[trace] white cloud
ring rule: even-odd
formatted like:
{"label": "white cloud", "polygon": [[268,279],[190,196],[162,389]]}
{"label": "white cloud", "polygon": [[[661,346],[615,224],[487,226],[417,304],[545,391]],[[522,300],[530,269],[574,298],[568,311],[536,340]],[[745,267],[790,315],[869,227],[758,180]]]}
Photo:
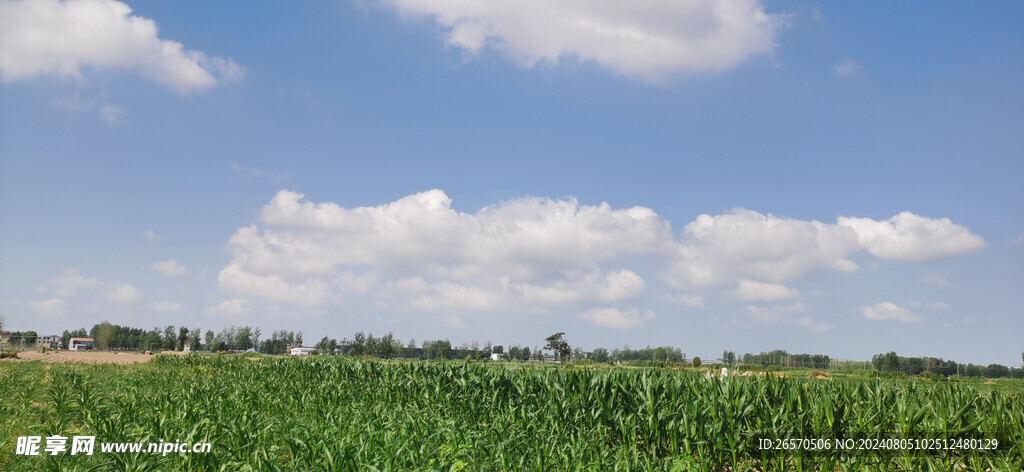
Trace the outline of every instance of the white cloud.
{"label": "white cloud", "polygon": [[388,0],[395,10],[404,15],[430,18],[444,29],[446,43],[475,55],[486,49],[497,51],[524,67],[531,67],[540,61],[555,64],[568,60],[595,63],[621,75],[651,81],[660,81],[674,75],[698,72],[715,72],[730,69],[751,58],[772,54],[776,46],[776,38],[785,23],[783,15],[767,14],[759,0],[697,0],[682,2],[671,0],[642,0],[638,2],[623,2],[616,0],[494,0],[466,2],[438,0]]}
{"label": "white cloud", "polygon": [[905,211],[885,221],[879,221],[868,218],[839,217],[838,222],[840,226],[852,228],[856,233],[862,247],[874,256],[883,259],[919,262],[934,260],[980,249],[985,246],[984,240],[964,227],[953,223],[948,218],[930,219]]}
{"label": "white cloud", "polygon": [[37,314],[44,316],[59,316],[67,313],[67,303],[58,298],[50,298],[38,301],[32,301],[28,303],[30,309],[31,309]]}
{"label": "white cloud", "polygon": [[205,312],[209,315],[223,315],[230,316],[239,315],[247,313],[249,309],[248,307],[249,301],[246,299],[241,299],[237,298],[223,301],[223,302],[217,305],[208,307]]}
{"label": "white cloud", "polygon": [[652,320],[656,318],[653,312],[649,311],[642,313],[638,309],[622,310],[614,308],[594,308],[578,315],[577,318],[590,322],[600,327],[619,329],[630,329],[638,327],[644,324],[648,320]]}
{"label": "white cloud", "polygon": [[701,215],[684,228],[675,258],[663,275],[664,281],[677,288],[684,289],[695,286],[729,285],[745,279],[776,283],[794,280],[812,272],[826,270],[853,272],[859,267],[848,258],[862,249],[878,258],[920,262],[961,254],[983,247],[984,241],[962,226],[954,224],[948,219],[931,219],[905,212],[884,221],[862,218],[839,217],[836,224],[782,218],[743,209],[738,209],[720,216]]}
{"label": "white cloud", "polygon": [[844,78],[852,77],[859,74],[861,70],[860,66],[854,59],[847,58],[840,61],[833,66],[833,72],[837,77]]}
{"label": "white cloud", "polygon": [[834,329],[833,325],[823,322],[805,314],[808,309],[807,305],[801,302],[798,302],[787,305],[761,306],[749,305],[745,307],[749,318],[757,324],[788,325],[795,326],[815,332],[821,332]]}
{"label": "white cloud", "polygon": [[816,270],[834,270],[852,273],[858,266],[846,258],[858,249],[856,234],[848,229],[815,221],[805,221],[781,218],[739,208],[729,213],[715,216],[703,214],[684,228],[675,259],[663,275],[666,282],[678,288],[733,284],[744,278],[775,282],[782,282],[795,279]]}
{"label": "white cloud", "polygon": [[780,284],[758,282],[746,279],[741,279],[736,294],[737,298],[744,301],[773,301],[799,298],[799,293],[795,290]]}
{"label": "white cloud", "polygon": [[187,268],[174,259],[169,259],[169,260],[153,262],[150,266],[151,270],[160,273],[164,275],[173,277],[188,274],[189,272]]}
{"label": "white cloud", "polygon": [[148,305],[148,307],[151,311],[166,312],[176,312],[180,311],[184,309],[183,305],[174,302],[166,301],[160,301],[156,302],[153,302]]}
{"label": "white cloud", "polygon": [[36,291],[42,294],[50,294],[59,297],[70,297],[82,294],[88,296],[105,298],[110,301],[121,302],[129,302],[138,300],[141,296],[141,292],[135,287],[129,284],[103,282],[96,278],[82,276],[76,268],[64,268],[60,275],[49,280],[39,286]]}
{"label": "white cloud", "polygon": [[107,290],[106,295],[109,300],[117,302],[125,302],[136,301],[140,299],[141,295],[140,291],[132,285],[126,284],[111,284]]}
{"label": "white cloud", "polygon": [[21,0],[0,3],[0,44],[4,44],[0,58],[0,78],[8,82],[43,76],[56,76],[84,80],[83,71],[92,69],[131,70],[173,89],[183,95],[200,92],[222,82],[236,81],[245,75],[245,69],[229,59],[210,57],[200,51],[188,50],[179,42],[159,39],[157,25],[153,20],[131,15],[131,8],[122,2],[107,0],[60,1],[56,0]]}
{"label": "white cloud", "polygon": [[868,307],[863,307],[862,312],[864,317],[870,320],[893,320],[903,322],[916,322],[920,321],[920,317],[914,313],[891,302],[884,302]]}
{"label": "white cloud", "polygon": [[143,237],[146,242],[155,244],[161,241],[161,239],[154,231],[150,230],[145,230],[143,233]]}
{"label": "white cloud", "polygon": [[609,205],[587,206],[570,199],[521,198],[486,207],[473,214],[452,210],[450,198],[441,190],[430,190],[374,207],[345,208],[336,204],[304,202],[302,194],[282,190],[260,213],[266,228],[261,231],[256,225],[239,229],[227,243],[234,257],[217,278],[221,287],[239,295],[319,305],[330,302],[341,292],[373,292],[378,296],[398,299],[401,304],[428,311],[468,309],[491,310],[510,303],[541,304],[621,300],[638,294],[646,285],[640,276],[628,269],[611,270],[600,267],[623,255],[663,252],[672,244],[670,226],[648,208],[612,209]]}
{"label": "white cloud", "polygon": [[[510,310],[545,311],[555,305],[578,304],[583,311],[595,305],[623,301],[643,294],[648,284],[635,268],[659,263],[664,282],[689,294],[666,294],[673,302],[692,307],[703,307],[704,300],[693,288],[735,285],[737,298],[748,301],[772,301],[799,298],[799,293],[783,284],[817,271],[854,272],[858,267],[850,258],[866,248],[886,257],[885,244],[897,244],[907,215],[915,219],[914,240],[922,254],[954,254],[947,243],[952,238],[981,239],[947,220],[931,220],[907,213],[887,221],[843,218],[836,224],[782,218],[741,209],[717,216],[701,215],[683,229],[679,240],[674,240],[669,223],[646,207],[614,209],[607,204],[584,205],[571,198],[557,200],[532,197],[511,199],[470,213],[455,210],[450,199],[442,190],[429,190],[376,206],[347,208],[331,202],[318,203],[305,200],[302,194],[282,190],[261,210],[259,223],[238,229],[226,244],[233,258],[218,274],[219,287],[237,297],[316,307],[341,304],[351,296],[367,296],[378,306],[451,315],[465,312]],[[878,233],[874,224],[885,226],[896,220],[895,233],[870,236],[860,232]]]}

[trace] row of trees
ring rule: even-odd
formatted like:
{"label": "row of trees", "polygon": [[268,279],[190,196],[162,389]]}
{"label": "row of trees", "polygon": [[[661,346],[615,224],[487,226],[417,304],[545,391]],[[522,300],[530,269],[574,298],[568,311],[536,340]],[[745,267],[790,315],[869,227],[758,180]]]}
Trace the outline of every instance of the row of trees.
{"label": "row of trees", "polygon": [[[954,361],[931,357],[904,357],[897,355],[895,351],[884,354],[876,354],[872,359],[872,365],[877,371],[892,372],[897,372],[909,375],[919,375],[925,373],[931,373],[944,376],[958,375],[972,377],[1002,378],[1006,377],[1019,378],[1024,378],[1024,368],[1014,368],[996,364],[984,366],[972,364],[960,364]],[[1024,361],[1024,353],[1021,360]]]}
{"label": "row of trees", "polygon": [[[775,350],[768,352],[762,352],[758,354],[745,353],[741,361],[745,364],[752,364],[767,367],[771,366],[804,368],[823,369],[830,368],[832,360],[829,356],[820,354],[790,354],[784,350]],[[727,350],[724,356],[728,358],[725,362],[730,365],[735,363],[735,354]]]}
{"label": "row of trees", "polygon": [[[497,353],[506,359],[526,361],[531,359],[543,360],[543,349],[553,352],[557,360],[567,361],[586,358],[599,362],[634,362],[639,361],[686,362],[686,355],[678,348],[669,346],[632,349],[628,346],[611,351],[599,347],[588,353],[579,348],[572,349],[563,331],[545,338],[545,347],[510,346],[507,353],[502,345],[493,345],[488,341],[482,346],[476,341],[455,348],[448,339],[424,341],[419,348],[413,339],[404,344],[390,332],[380,337],[361,331],[340,342],[326,336],[315,346],[320,353],[388,358],[455,359],[486,359]],[[261,340],[261,329],[249,326],[229,326],[219,332],[169,325],[148,330],[104,322],[94,325],[88,332],[83,328],[62,332],[63,345],[68,347],[71,337],[92,337],[98,349],[129,350],[182,350],[187,342],[193,351],[242,351],[251,349],[270,354],[285,354],[290,347],[303,345],[303,332],[275,330],[269,339]],[[854,366],[913,375],[928,373],[947,376],[951,375],[1024,378],[1024,353],[1022,353],[1022,369],[995,364],[985,366],[959,363],[934,357],[902,357],[893,352],[875,355],[870,363],[839,361],[822,354],[790,354],[783,349],[755,354],[747,353],[742,356],[742,363],[753,365],[823,369]],[[11,344],[33,345],[38,335],[34,331],[6,333]],[[722,362],[734,366],[739,359],[733,351],[723,351]],[[5,326],[5,318],[0,314],[0,332]]]}
{"label": "row of trees", "polygon": [[[65,330],[62,334],[63,345],[68,347],[71,337],[92,337],[97,349],[148,351],[166,350],[171,351],[181,351],[187,343],[192,351],[243,351],[260,346],[261,329],[248,326],[229,326],[216,333],[209,329],[205,333],[198,327],[189,328],[169,325],[148,330],[104,322],[94,325],[88,332],[83,328],[75,330]],[[289,343],[296,341],[296,336],[293,332]],[[301,332],[297,336],[297,340],[301,344]]]}

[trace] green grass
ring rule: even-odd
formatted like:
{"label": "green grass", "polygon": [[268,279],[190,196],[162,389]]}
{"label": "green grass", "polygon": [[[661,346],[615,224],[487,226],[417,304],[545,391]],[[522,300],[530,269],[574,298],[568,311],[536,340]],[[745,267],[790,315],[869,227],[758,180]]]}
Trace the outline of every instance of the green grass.
{"label": "green grass", "polygon": [[[786,379],[749,377],[709,381],[701,372],[667,369],[448,362],[388,362],[367,360],[192,355],[184,358],[162,356],[149,363],[124,366],[26,363],[0,363],[0,470],[536,470],[677,470],[1020,470],[1024,457],[1024,402],[1019,381],[1000,381],[995,387],[973,382],[945,382],[904,379],[866,380],[844,375],[820,382],[795,375]],[[943,455],[859,453],[785,454],[757,450],[756,439],[769,435],[831,438],[883,433],[927,437],[939,435],[1001,436],[1005,447],[995,451]],[[13,455],[18,435],[97,435],[97,441],[155,442],[160,441],[212,442],[212,453],[183,455],[115,454],[37,456]]]}

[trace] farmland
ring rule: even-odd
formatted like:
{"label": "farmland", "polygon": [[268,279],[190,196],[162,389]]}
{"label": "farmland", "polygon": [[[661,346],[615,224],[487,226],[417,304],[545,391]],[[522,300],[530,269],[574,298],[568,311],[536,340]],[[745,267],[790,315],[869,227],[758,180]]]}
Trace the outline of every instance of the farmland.
{"label": "farmland", "polygon": [[[160,356],[148,363],[129,365],[44,364],[39,362],[0,363],[0,470],[689,470],[955,470],[1020,470],[1024,451],[1024,401],[1018,381],[1007,381],[997,387],[966,383],[896,379],[737,377],[717,380],[699,372],[651,368],[633,369],[584,366],[560,367],[497,363],[375,361],[326,357],[296,358],[192,355],[185,357]],[[864,438],[998,438],[998,450],[916,453],[829,450],[797,454],[759,449],[758,438],[866,439]],[[104,442],[210,442],[212,452],[192,454],[98,453],[91,455],[15,455],[14,446],[18,436],[91,435]]]}

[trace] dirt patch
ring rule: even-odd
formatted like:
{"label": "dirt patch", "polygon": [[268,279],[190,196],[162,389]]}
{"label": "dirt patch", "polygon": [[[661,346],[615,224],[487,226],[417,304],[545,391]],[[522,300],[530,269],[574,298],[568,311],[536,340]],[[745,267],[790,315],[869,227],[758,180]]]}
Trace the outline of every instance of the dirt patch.
{"label": "dirt patch", "polygon": [[18,353],[18,359],[6,359],[2,361],[37,361],[59,363],[69,363],[67,362],[94,364],[130,364],[150,361],[155,355],[140,354],[133,352],[78,351],[48,351],[44,353],[36,351],[23,351]]}
{"label": "dirt patch", "polygon": [[813,371],[809,376],[809,378],[819,380],[824,380],[829,379],[829,375],[827,373],[820,371]]}

